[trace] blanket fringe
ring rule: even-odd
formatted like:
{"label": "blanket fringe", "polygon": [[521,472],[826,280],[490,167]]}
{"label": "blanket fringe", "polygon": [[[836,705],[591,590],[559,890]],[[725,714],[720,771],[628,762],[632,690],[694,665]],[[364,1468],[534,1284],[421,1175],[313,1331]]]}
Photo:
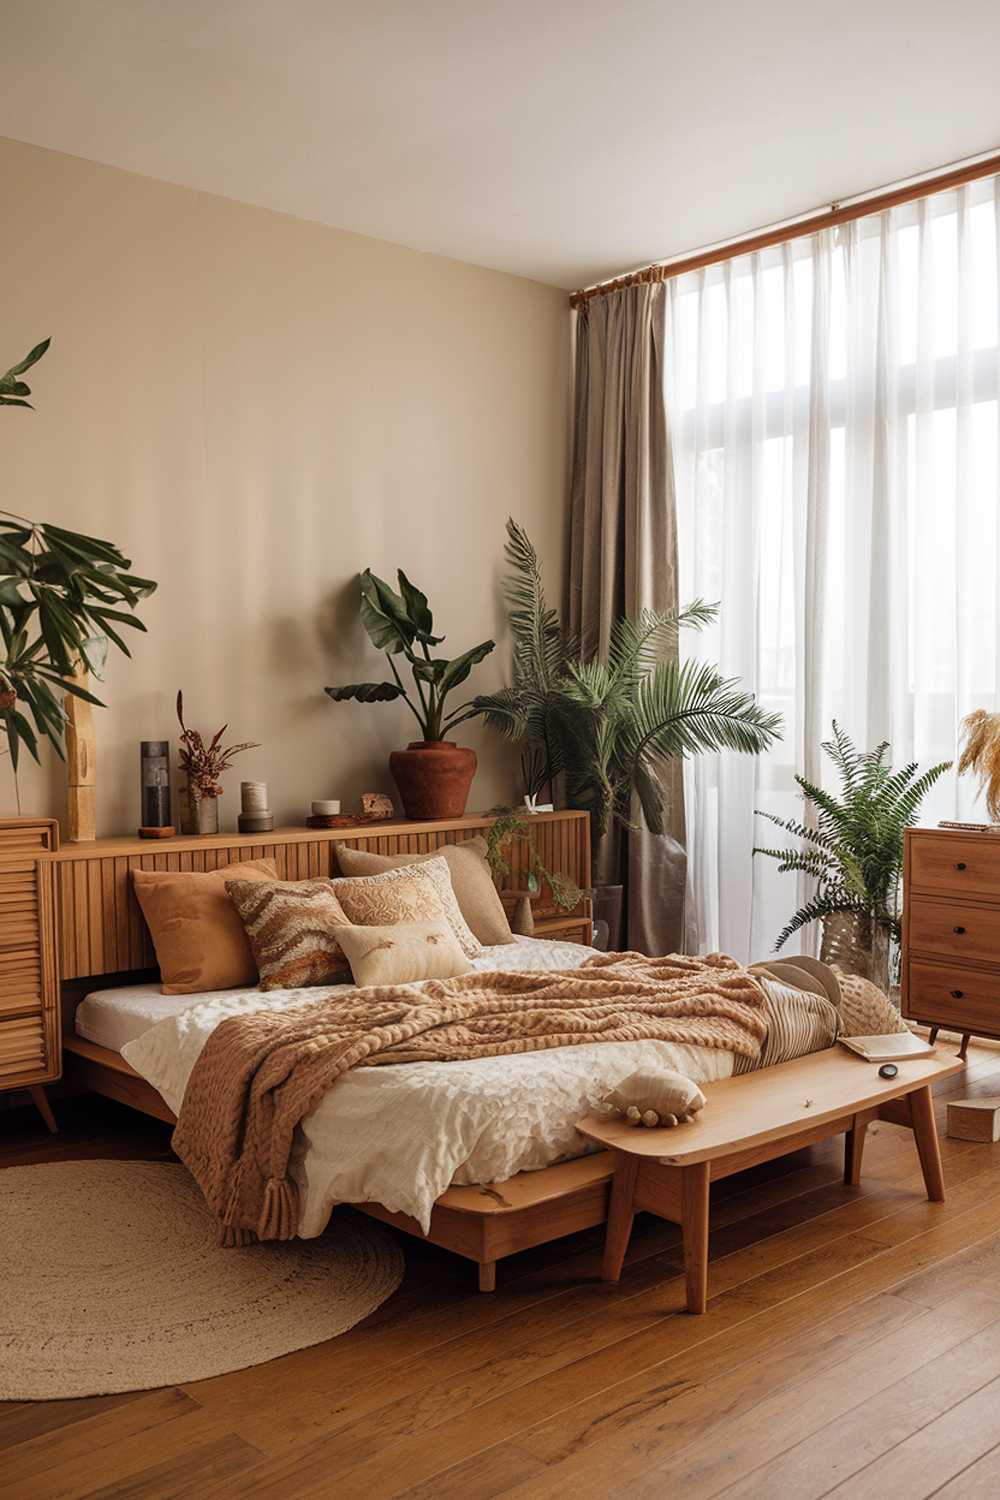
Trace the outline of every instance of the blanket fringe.
{"label": "blanket fringe", "polygon": [[258,1237],[263,1240],[286,1240],[295,1237],[297,1226],[297,1193],[293,1184],[287,1179],[270,1178],[267,1182],[264,1192],[260,1218],[257,1228]]}
{"label": "blanket fringe", "polygon": [[242,1248],[258,1243],[258,1236],[254,1231],[236,1226],[230,1226],[222,1225],[220,1231],[220,1243],[223,1248]]}

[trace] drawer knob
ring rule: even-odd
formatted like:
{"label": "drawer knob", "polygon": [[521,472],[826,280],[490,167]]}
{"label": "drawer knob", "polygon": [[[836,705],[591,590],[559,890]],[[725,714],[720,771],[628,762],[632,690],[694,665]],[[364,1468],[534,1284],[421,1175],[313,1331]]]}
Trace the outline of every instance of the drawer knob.
{"label": "drawer knob", "polygon": [[967,868],[966,863],[967,862],[959,861],[955,863],[954,868],[959,871],[963,871]]}
{"label": "drawer knob", "polygon": [[964,934],[966,930],[964,926],[960,925],[953,926],[953,932],[956,934]]}
{"label": "drawer knob", "polygon": [[950,993],[952,998],[959,999],[963,998],[964,992],[960,989],[953,989]]}

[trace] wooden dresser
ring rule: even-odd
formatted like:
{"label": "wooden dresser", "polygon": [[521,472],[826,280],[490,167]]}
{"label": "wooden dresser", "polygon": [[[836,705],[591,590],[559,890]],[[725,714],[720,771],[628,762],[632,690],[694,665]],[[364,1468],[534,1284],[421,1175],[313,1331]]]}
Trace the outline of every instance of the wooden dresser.
{"label": "wooden dresser", "polygon": [[962,1056],[972,1033],[1000,1039],[1000,834],[926,827],[908,830],[905,836],[903,928],[901,966],[903,1016],[931,1026],[933,1037],[941,1027],[963,1033]]}
{"label": "wooden dresser", "polygon": [[59,825],[52,819],[0,819],[0,1092],[27,1088],[50,1129],[56,1128],[42,1086],[59,1078],[62,1066],[56,934],[55,884],[52,858],[59,845]]}

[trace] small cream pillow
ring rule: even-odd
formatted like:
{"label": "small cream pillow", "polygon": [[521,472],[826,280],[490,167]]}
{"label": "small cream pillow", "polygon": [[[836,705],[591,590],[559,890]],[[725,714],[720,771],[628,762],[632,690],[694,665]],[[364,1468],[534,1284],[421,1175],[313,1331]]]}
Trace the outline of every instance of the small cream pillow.
{"label": "small cream pillow", "polygon": [[408,983],[431,979],[446,979],[467,973],[472,967],[446,921],[439,918],[384,926],[338,926],[334,931],[340,947],[346,956],[357,986],[376,986]]}
{"label": "small cream pillow", "polygon": [[612,1107],[633,1125],[658,1126],[672,1126],[689,1120],[706,1105],[705,1095],[693,1081],[674,1071],[652,1067],[638,1069],[605,1096],[602,1102]]}
{"label": "small cream pillow", "polygon": [[432,858],[420,863],[362,877],[334,879],[329,883],[350,924],[365,926],[387,926],[399,923],[445,918],[465,956],[476,957],[482,952],[482,945],[467,925],[454,894],[448,865],[443,858]]}

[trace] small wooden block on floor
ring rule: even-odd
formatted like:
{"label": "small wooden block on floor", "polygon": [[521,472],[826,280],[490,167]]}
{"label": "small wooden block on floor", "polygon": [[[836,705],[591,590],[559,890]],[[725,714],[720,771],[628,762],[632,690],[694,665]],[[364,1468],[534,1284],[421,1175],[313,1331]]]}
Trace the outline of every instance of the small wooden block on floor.
{"label": "small wooden block on floor", "polygon": [[950,1102],[947,1108],[947,1133],[949,1137],[978,1142],[992,1143],[1000,1140],[1000,1096],[996,1095]]}

